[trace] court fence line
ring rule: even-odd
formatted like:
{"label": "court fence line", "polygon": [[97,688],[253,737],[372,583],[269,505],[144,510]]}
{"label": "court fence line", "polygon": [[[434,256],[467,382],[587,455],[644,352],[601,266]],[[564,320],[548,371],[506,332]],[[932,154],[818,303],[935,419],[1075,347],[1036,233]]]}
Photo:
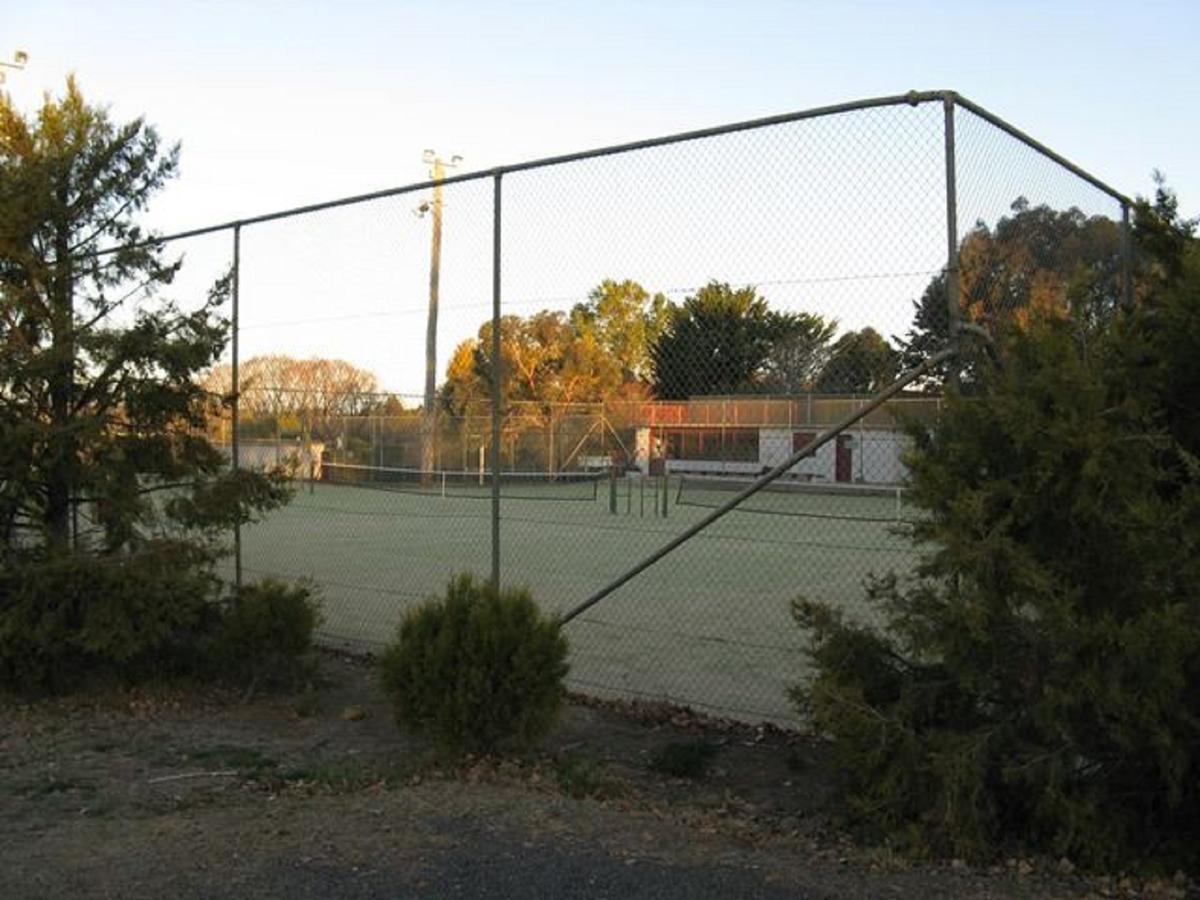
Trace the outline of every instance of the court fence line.
{"label": "court fence line", "polygon": [[[792,584],[785,557],[750,553],[722,575],[690,542],[705,532],[714,541],[795,540],[737,513],[759,492],[785,476],[815,483],[903,484],[906,429],[937,420],[942,396],[975,379],[987,335],[1024,320],[1065,291],[1066,272],[1084,261],[1097,280],[1095,309],[1132,302],[1135,265],[1129,197],[1000,117],[952,90],[881,96],[462,173],[195,228],[95,253],[231,239],[230,360],[219,385],[228,416],[212,430],[236,469],[293,452],[297,481],[308,482],[285,526],[234,527],[231,581],[240,586],[246,573],[309,574],[314,553],[331,554],[324,580],[348,590],[329,638],[367,644],[381,640],[377,619],[396,617],[363,596],[424,596],[461,564],[504,584],[532,583],[580,643],[578,681],[641,696],[790,720],[782,681],[803,676],[785,656],[754,655],[769,644],[748,623],[721,621],[715,592],[772,595],[769,632],[781,629],[778,597],[828,583],[845,594],[868,574],[854,557],[810,567]],[[266,348],[289,349],[288,328],[301,328],[297,355],[314,354],[324,332],[354,317],[388,322],[404,301],[393,292],[367,313],[347,305],[352,270],[408,266],[409,244],[357,255],[354,245],[409,213],[398,208],[430,191],[446,192],[447,214],[442,290],[464,298],[440,306],[461,335],[430,425],[440,453],[433,468],[417,454],[426,411],[415,400],[368,383],[286,379],[249,366]],[[730,311],[764,324],[770,349],[746,374],[710,346],[673,389],[664,388],[665,340],[680,340],[687,322],[718,321]],[[380,486],[428,488],[449,502],[477,475],[471,499],[490,501],[485,533],[427,539],[414,522],[477,522],[477,513],[400,507],[398,497],[345,498],[334,489],[352,483],[351,470]],[[669,633],[654,617],[690,616],[693,607],[710,619],[715,644],[734,649],[690,675],[674,647],[639,641],[638,633]],[[242,317],[265,294],[307,294],[297,269],[308,271],[327,302],[287,320],[248,328]],[[746,486],[700,514],[670,497],[670,479],[731,473]],[[595,490],[549,527],[514,505],[548,497],[578,471]],[[619,593],[626,598],[627,633],[604,641],[581,637],[589,608]],[[625,255],[632,272],[665,273],[657,296],[607,279],[590,292],[581,285],[615,277]],[[808,535],[808,556],[832,560],[837,534]],[[915,307],[906,337],[892,334],[897,296]],[[635,303],[640,319],[602,321],[616,301]],[[505,490],[521,469],[538,472],[526,497]],[[525,396],[549,370],[557,379],[553,398]],[[305,511],[348,532],[337,539],[303,517]],[[643,360],[603,363],[641,341]],[[353,517],[397,526],[351,534]],[[664,583],[687,577],[681,596],[663,600]],[[760,302],[768,290],[791,305],[778,311]],[[548,308],[522,315],[528,297],[545,297]],[[454,312],[479,314],[475,335]],[[352,215],[392,218],[379,222],[343,224]],[[640,587],[645,572],[677,567]],[[650,510],[654,529],[632,526]],[[401,590],[382,579],[412,578]],[[725,683],[746,668],[745,684]],[[628,603],[631,588],[648,603]]]}

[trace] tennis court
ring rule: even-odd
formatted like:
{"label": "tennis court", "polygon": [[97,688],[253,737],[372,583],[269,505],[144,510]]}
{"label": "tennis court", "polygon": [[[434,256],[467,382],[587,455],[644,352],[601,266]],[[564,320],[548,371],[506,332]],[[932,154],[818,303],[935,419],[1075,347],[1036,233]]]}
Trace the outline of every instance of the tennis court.
{"label": "tennis court", "polygon": [[[799,632],[790,617],[789,602],[799,594],[834,601],[852,611],[863,612],[862,580],[869,573],[910,568],[911,546],[887,512],[895,502],[880,496],[809,492],[769,496],[772,514],[735,511],[571,623],[572,687],[594,694],[667,700],[742,718],[795,721],[784,690],[803,674]],[[245,576],[310,577],[321,589],[325,612],[324,637],[331,642],[373,650],[390,639],[405,607],[441,590],[454,572],[471,571],[485,577],[490,571],[491,531],[490,485],[443,485],[436,479],[383,483],[365,478],[357,484],[319,482],[300,486],[292,503],[242,532]],[[527,585],[545,610],[565,611],[706,513],[708,499],[728,496],[728,483],[706,489],[672,477],[668,491],[655,491],[656,479],[618,479],[614,498],[608,480],[570,479],[542,484],[517,478],[502,485],[501,555],[504,584]],[[668,495],[667,517],[655,514],[654,498]]]}

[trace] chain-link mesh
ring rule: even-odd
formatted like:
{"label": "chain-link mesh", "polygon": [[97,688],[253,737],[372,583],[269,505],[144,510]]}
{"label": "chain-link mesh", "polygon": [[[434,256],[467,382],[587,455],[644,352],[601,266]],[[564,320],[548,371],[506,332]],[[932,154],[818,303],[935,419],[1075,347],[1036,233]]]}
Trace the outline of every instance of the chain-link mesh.
{"label": "chain-link mesh", "polygon": [[1007,330],[1025,327],[1038,316],[1070,315],[1084,328],[1105,323],[1121,303],[1123,288],[1121,201],[968,109],[958,109],[956,125],[958,156],[958,226],[963,321],[981,326],[997,339]]}
{"label": "chain-link mesh", "polygon": [[[295,478],[296,496],[285,508],[242,530],[243,578],[273,576],[310,578],[323,595],[326,638],[360,647],[388,641],[404,607],[441,589],[454,571],[489,571],[491,517],[487,505],[462,497],[463,480],[480,477],[478,449],[488,441],[486,410],[462,417],[448,406],[442,374],[460,362],[458,350],[490,317],[492,198],[487,182],[442,186],[243,228],[240,274],[241,331],[239,441],[243,466],[282,467]],[[425,403],[427,325],[432,300],[438,305],[433,364],[437,385],[432,408]],[[430,282],[434,254],[441,269],[435,285]],[[441,229],[441,248],[430,246],[433,229]]]}
{"label": "chain-link mesh", "polygon": [[[1111,196],[969,108],[946,109],[941,95],[922,95],[706,134],[506,169],[240,226],[238,385],[229,359],[208,376],[214,394],[237,400],[238,464],[282,468],[295,480],[295,500],[241,532],[241,577],[309,577],[324,595],[325,639],[369,649],[389,640],[404,610],[465,570],[487,578],[498,562],[503,585],[527,585],[544,609],[569,616],[572,686],[591,693],[664,699],[743,718],[794,721],[785,689],[804,678],[803,636],[789,614],[797,596],[834,603],[851,616],[866,616],[864,582],[870,574],[909,573],[915,561],[910,528],[919,515],[906,491],[908,428],[936,418],[948,377],[973,378],[974,357],[935,369],[899,390],[899,378],[954,342],[958,318],[975,340],[1058,308],[1102,318],[1120,295],[1120,206]],[[777,477],[709,526],[694,530],[776,466]],[[621,582],[668,542],[687,537],[678,548]],[[218,416],[210,431],[231,446],[234,428]],[[227,255],[232,233],[204,237]],[[820,441],[820,449],[792,465],[792,455]],[[896,394],[856,419],[887,389]]]}

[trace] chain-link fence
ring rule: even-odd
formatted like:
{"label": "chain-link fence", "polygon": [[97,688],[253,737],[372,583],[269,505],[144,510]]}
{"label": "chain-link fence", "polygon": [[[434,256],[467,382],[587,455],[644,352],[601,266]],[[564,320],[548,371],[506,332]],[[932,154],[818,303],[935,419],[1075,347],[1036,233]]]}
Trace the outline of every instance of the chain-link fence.
{"label": "chain-link fence", "polygon": [[866,615],[863,581],[871,574],[910,573],[916,557],[908,532],[917,515],[905,492],[907,428],[934,420],[948,380],[972,378],[971,357],[948,358],[961,334],[984,335],[1051,310],[1102,317],[1128,292],[1128,200],[985,111],[952,94],[916,92],[464,175],[445,175],[438,160],[430,182],[193,232],[181,241],[223,244],[234,269],[234,341],[227,361],[209,375],[211,390],[229,399],[230,418],[212,422],[211,434],[241,467],[282,467],[297,481],[294,501],[237,534],[229,578],[308,577],[323,593],[326,640],[368,650],[389,641],[403,612],[464,570],[530,589],[543,608],[568,617],[573,686],[585,692],[671,701],[743,718],[794,721],[785,690],[805,677],[802,636],[789,611],[797,596],[835,602],[852,615]]}

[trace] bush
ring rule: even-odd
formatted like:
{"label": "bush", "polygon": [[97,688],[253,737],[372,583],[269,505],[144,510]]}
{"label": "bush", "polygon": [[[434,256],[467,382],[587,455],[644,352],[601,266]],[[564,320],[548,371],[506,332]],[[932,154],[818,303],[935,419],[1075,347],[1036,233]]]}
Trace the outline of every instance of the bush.
{"label": "bush", "polygon": [[[1200,837],[1200,464],[1194,401],[1200,340],[1200,278],[1191,289],[1164,294],[1153,314],[1134,314],[1083,342],[1075,324],[1061,319],[1033,323],[1006,343],[1004,369],[988,377],[978,398],[950,397],[931,432],[913,429],[912,497],[927,512],[915,535],[923,550],[917,576],[909,583],[890,576],[870,581],[867,594],[885,624],[877,630],[851,622],[826,604],[798,601],[796,616],[808,631],[815,678],[792,693],[816,729],[832,738],[846,777],[842,796],[855,821],[899,841],[939,853],[979,857],[1018,847],[1068,856],[1088,866],[1195,866]],[[1172,353],[1192,366],[1191,407],[1173,403],[1184,366],[1169,366]]]}
{"label": "bush", "polygon": [[501,590],[463,574],[451,582],[444,598],[433,598],[406,614],[396,638],[381,657],[381,684],[394,703],[398,724],[420,733],[428,733],[451,752],[492,752],[507,744],[528,744],[549,730],[564,697],[567,643],[556,621],[542,616],[527,590]]}
{"label": "bush", "polygon": [[293,585],[272,579],[264,579],[234,592],[224,609],[215,636],[211,652],[221,674],[248,683],[249,687],[272,685],[291,686],[314,669],[313,635],[321,620],[319,604],[309,586],[303,584]]}
{"label": "bush", "polygon": [[305,673],[310,667],[313,631],[320,618],[309,589],[268,580],[248,587],[223,600],[221,583],[211,572],[211,553],[189,542],[163,541],[151,543],[135,555],[100,556],[77,554],[47,559],[10,559],[0,570],[0,687],[27,694],[68,692],[97,677],[133,682],[180,676],[251,683],[283,683]]}
{"label": "bush", "polygon": [[99,674],[133,680],[192,671],[202,662],[199,636],[210,634],[219,614],[214,604],[220,586],[209,570],[207,553],[189,544],[163,541],[148,546],[136,555],[101,557],[78,554],[47,560],[21,559],[7,561],[0,570],[0,686],[23,692],[59,692],[75,688],[86,678]]}

